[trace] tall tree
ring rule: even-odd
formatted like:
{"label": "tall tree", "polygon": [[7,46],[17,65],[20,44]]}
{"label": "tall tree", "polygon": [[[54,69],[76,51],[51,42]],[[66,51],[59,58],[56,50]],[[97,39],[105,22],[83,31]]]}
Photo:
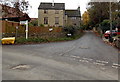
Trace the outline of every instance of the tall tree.
{"label": "tall tree", "polygon": [[[97,24],[101,23],[103,20],[108,19],[109,19],[109,12],[110,14],[109,9],[109,2],[92,2],[87,5],[89,5],[88,10],[90,17],[90,23],[89,21],[90,25],[95,26]],[[112,10],[112,15],[114,11],[115,13],[117,11],[119,6],[120,6],[117,2],[112,2],[112,8],[111,6]],[[113,17],[112,19],[114,19]]]}

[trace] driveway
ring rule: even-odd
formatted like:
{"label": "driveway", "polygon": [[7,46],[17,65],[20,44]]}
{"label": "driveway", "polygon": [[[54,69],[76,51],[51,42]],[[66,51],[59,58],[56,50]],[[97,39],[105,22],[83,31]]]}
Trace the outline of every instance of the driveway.
{"label": "driveway", "polygon": [[3,80],[118,80],[118,68],[119,64],[117,64],[118,62],[118,50],[104,43],[101,38],[97,37],[93,32],[87,31],[84,36],[77,40],[65,42],[44,43],[40,44],[28,45],[5,45],[1,48],[3,48],[2,52],[3,51],[2,55],[3,61],[2,60],[3,65],[2,70]]}

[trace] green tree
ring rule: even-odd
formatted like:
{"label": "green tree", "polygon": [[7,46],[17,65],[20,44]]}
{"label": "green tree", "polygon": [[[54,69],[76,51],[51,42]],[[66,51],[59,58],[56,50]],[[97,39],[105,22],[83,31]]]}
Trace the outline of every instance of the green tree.
{"label": "green tree", "polygon": [[[109,9],[109,2],[90,2],[92,3],[88,3],[88,6],[90,7],[87,8],[89,15],[90,18],[89,25],[94,26],[96,26],[96,24],[100,24],[103,20],[109,19],[109,12],[110,14]],[[118,11],[118,10],[120,6],[120,4],[116,2],[112,2],[112,8],[111,6],[112,10],[112,18],[113,16],[112,20],[113,19],[118,15],[115,16],[113,13]]]}

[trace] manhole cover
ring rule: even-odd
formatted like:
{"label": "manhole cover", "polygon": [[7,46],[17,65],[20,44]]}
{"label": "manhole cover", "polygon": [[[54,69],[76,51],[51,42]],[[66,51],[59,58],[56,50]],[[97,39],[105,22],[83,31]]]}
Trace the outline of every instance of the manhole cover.
{"label": "manhole cover", "polygon": [[82,49],[89,49],[89,47],[85,47],[82,46],[78,48]]}
{"label": "manhole cover", "polygon": [[15,70],[13,69],[25,70],[30,68],[30,66],[25,64],[20,64],[16,66],[14,66],[10,69],[12,69]]}

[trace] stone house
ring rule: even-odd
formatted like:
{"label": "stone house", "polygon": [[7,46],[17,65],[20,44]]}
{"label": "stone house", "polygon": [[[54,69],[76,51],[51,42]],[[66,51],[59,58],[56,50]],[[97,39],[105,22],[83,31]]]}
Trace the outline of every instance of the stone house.
{"label": "stone house", "polygon": [[78,9],[74,10],[65,10],[66,22],[66,26],[80,26],[81,21],[81,17],[80,8],[79,6]]}
{"label": "stone house", "polygon": [[50,26],[61,27],[74,25],[75,26],[80,26],[81,15],[80,12],[80,7],[77,8],[79,9],[73,10],[65,10],[65,3],[42,3],[44,2],[40,3],[40,5],[38,9],[38,25],[41,26],[39,25]]}

